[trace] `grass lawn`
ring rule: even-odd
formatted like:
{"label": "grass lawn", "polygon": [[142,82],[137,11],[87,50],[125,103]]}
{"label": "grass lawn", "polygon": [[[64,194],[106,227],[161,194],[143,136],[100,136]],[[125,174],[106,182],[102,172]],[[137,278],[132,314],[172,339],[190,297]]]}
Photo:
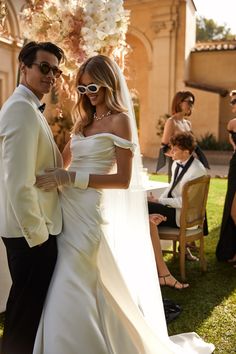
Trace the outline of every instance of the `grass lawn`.
{"label": "grass lawn", "polygon": [[[181,315],[168,326],[169,334],[172,335],[182,332],[196,332],[207,341],[214,343],[216,347],[214,354],[231,354],[236,353],[236,269],[233,269],[231,265],[217,262],[215,255],[215,249],[218,238],[227,181],[224,179],[212,179],[210,185],[210,189],[207,208],[208,221],[210,234],[205,239],[205,251],[208,264],[208,271],[204,274],[200,273],[198,262],[187,262],[186,267],[188,280],[191,288],[180,291],[169,288],[162,288],[163,297],[176,301],[183,309]],[[171,271],[178,279],[179,275],[178,259],[174,260],[169,254],[166,258],[166,260]],[[151,175],[150,179],[161,181],[167,181],[167,177],[163,175]],[[0,337],[1,335],[3,315],[0,315]]]}
{"label": "grass lawn", "polygon": [[[169,334],[172,335],[182,332],[188,332],[195,331],[207,341],[214,343],[216,347],[214,354],[231,354],[236,353],[236,270],[231,265],[224,263],[219,263],[215,257],[215,250],[218,238],[226,189],[227,180],[212,178],[210,184],[210,188],[207,207],[208,224],[210,233],[205,239],[205,250],[208,266],[207,272],[203,274],[200,272],[198,263],[194,262],[186,262],[187,278],[191,288],[179,291],[166,287],[162,288],[163,297],[176,301],[183,309],[181,315],[168,326]],[[173,260],[171,254],[165,257],[170,270],[179,279],[179,270],[178,259]],[[150,179],[161,181],[167,181],[166,176],[160,176],[152,175]]]}

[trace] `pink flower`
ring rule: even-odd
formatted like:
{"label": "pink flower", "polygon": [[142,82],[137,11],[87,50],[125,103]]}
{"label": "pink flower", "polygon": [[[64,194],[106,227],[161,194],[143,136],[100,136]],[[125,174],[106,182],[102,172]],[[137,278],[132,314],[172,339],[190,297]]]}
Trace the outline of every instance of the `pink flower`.
{"label": "pink flower", "polygon": [[27,38],[31,38],[35,40],[44,41],[50,40],[59,45],[65,52],[67,60],[64,66],[64,73],[74,75],[75,69],[88,57],[97,53],[106,53],[111,56],[113,53],[126,50],[125,35],[127,30],[129,15],[127,11],[123,9],[123,0],[82,0],[78,1],[72,0],[31,0],[21,13],[22,32]]}

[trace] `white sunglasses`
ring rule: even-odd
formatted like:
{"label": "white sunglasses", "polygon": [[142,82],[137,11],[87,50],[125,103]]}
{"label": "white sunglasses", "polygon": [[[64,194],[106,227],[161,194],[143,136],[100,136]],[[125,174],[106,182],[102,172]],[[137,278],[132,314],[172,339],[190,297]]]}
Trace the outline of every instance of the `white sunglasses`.
{"label": "white sunglasses", "polygon": [[86,92],[91,93],[97,93],[99,90],[101,86],[96,84],[90,84],[86,86],[84,85],[79,85],[78,84],[77,89],[80,94],[85,94]]}

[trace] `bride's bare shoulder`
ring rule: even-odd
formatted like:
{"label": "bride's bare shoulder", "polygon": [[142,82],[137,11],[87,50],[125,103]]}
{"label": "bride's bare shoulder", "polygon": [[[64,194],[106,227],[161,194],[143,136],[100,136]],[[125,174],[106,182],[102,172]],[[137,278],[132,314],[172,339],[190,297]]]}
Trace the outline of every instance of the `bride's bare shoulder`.
{"label": "bride's bare shoulder", "polygon": [[123,112],[121,113],[116,113],[112,115],[112,133],[121,137],[130,141],[131,137],[130,119],[127,113]]}
{"label": "bride's bare shoulder", "polygon": [[112,114],[112,118],[116,120],[120,120],[129,119],[128,113],[124,112],[117,112]]}

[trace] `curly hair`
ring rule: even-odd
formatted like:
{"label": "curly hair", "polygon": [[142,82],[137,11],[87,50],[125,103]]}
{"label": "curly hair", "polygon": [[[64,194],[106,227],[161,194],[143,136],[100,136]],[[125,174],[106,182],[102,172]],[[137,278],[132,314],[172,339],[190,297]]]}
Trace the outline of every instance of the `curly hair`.
{"label": "curly hair", "polygon": [[172,146],[176,146],[182,150],[187,150],[191,153],[190,154],[195,150],[197,143],[195,138],[192,133],[186,132],[180,132],[182,133],[177,133],[170,138],[170,143]]}

